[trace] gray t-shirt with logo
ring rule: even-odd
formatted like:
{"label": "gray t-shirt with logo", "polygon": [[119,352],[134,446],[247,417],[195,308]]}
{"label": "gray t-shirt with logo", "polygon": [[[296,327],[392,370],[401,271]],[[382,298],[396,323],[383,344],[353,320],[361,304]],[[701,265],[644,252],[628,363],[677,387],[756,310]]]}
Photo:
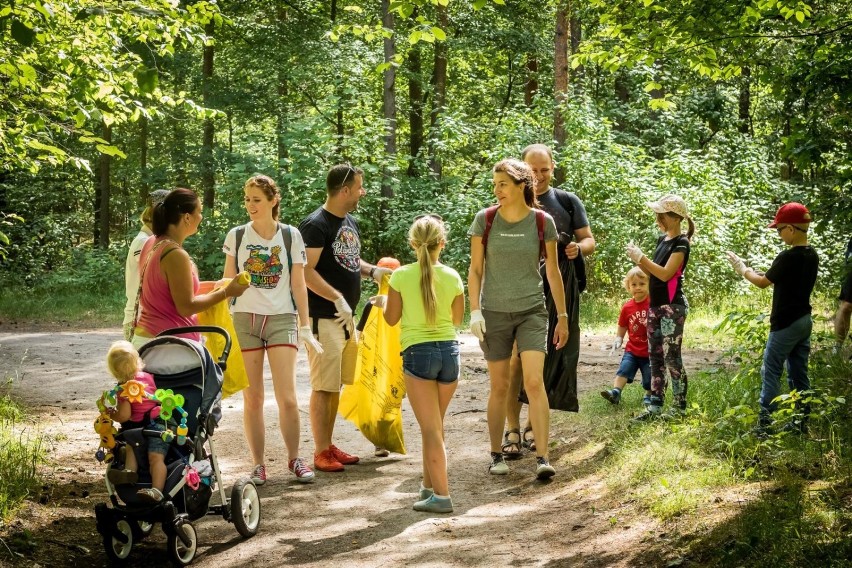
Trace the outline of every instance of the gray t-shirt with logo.
{"label": "gray t-shirt with logo", "polygon": [[[515,223],[506,222],[498,211],[494,218],[488,238],[480,304],[482,309],[499,312],[524,312],[544,304],[543,284],[539,269],[539,242],[535,211],[531,211],[527,217]],[[485,229],[485,210],[481,210],[476,215],[468,235],[481,237]],[[545,213],[544,238],[546,242],[557,240],[557,235],[554,220],[549,214]]]}

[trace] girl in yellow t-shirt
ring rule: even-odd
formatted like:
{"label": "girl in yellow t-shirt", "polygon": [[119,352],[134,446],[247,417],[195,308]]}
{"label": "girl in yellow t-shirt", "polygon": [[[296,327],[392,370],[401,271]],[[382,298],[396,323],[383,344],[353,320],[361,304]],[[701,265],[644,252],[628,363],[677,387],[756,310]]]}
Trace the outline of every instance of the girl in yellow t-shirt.
{"label": "girl in yellow t-shirt", "polygon": [[453,508],[449,493],[444,438],[444,417],[449,403],[456,389],[460,367],[459,347],[455,327],[461,324],[464,312],[464,293],[462,280],[457,272],[439,262],[439,256],[446,243],[446,229],[439,215],[426,215],[416,218],[409,232],[409,240],[417,255],[417,262],[399,268],[391,275],[389,292],[384,302],[384,318],[390,326],[401,320],[401,346],[403,350],[403,368],[409,400],[421,430],[423,453],[423,478],[418,501],[413,505],[414,510],[435,513],[451,513]]}

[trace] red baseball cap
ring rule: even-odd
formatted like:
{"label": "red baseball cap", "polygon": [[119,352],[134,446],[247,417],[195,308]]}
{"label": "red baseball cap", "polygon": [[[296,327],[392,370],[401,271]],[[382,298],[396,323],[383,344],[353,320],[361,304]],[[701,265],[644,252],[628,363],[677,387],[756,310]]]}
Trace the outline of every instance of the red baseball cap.
{"label": "red baseball cap", "polygon": [[791,202],[783,205],[779,208],[772,223],[769,224],[768,228],[775,228],[779,224],[807,224],[812,222],[812,217],[808,210],[803,204],[795,202]]}

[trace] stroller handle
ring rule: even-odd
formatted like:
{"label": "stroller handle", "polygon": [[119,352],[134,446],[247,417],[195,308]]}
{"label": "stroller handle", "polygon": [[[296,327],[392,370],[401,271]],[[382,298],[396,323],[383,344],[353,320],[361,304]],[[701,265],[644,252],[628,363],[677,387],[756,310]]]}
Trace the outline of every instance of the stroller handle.
{"label": "stroller handle", "polygon": [[158,333],[156,337],[172,335],[180,335],[190,333],[215,333],[221,335],[225,340],[225,345],[222,353],[217,361],[217,365],[224,371],[226,367],[227,361],[232,345],[230,334],[223,328],[217,326],[205,325],[191,326],[171,328]]}

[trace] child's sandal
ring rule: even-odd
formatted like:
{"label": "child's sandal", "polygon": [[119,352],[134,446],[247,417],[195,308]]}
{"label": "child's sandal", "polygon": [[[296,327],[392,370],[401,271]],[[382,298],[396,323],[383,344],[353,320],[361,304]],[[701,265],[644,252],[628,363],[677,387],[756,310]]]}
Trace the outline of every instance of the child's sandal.
{"label": "child's sandal", "polygon": [[527,448],[531,452],[535,452],[537,448],[536,447],[536,442],[533,435],[533,431],[531,425],[524,428],[522,436],[522,443],[523,447]]}
{"label": "child's sandal", "polygon": [[[520,429],[510,429],[504,433],[503,443],[501,448],[504,459],[519,459],[522,455]],[[518,437],[517,441],[513,441],[509,439],[510,434]]]}

